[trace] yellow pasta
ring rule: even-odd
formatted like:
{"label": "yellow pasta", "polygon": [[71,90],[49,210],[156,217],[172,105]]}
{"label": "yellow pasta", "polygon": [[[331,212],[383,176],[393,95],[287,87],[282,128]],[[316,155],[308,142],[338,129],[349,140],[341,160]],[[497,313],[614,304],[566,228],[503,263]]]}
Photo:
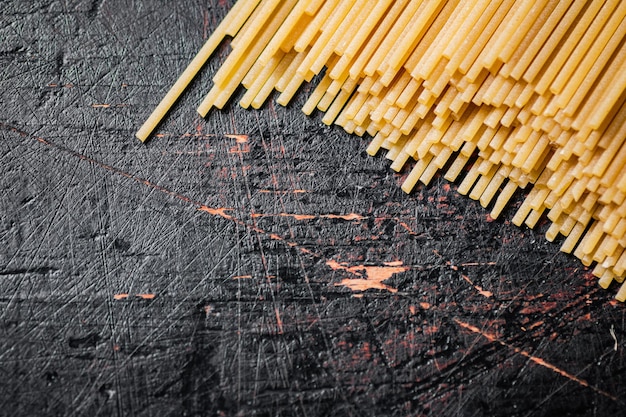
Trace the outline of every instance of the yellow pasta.
{"label": "yellow pasta", "polygon": [[320,110],[323,123],[339,125],[350,133],[371,138],[367,151],[371,156],[383,151],[394,171],[409,170],[401,189],[409,193],[419,182],[428,184],[441,169],[446,180],[459,182],[458,191],[478,201],[494,218],[500,215],[517,190],[526,189],[526,195],[511,222],[532,227],[543,217],[551,223],[545,235],[550,242],[563,235],[562,251],[572,253],[598,277],[601,286],[607,288],[614,282],[621,283],[615,298],[626,301],[626,118],[626,0],[584,1],[568,0],[436,0],[432,1],[382,0],[367,2],[348,0],[239,0],[136,135],[144,142],[218,45],[229,36],[232,52],[214,76],[212,88],[197,110],[204,116],[212,107],[222,108],[241,84],[246,90],[239,103],[244,107],[260,108],[276,90],[278,104],[287,105],[302,85],[318,79],[302,109],[307,115]]}
{"label": "yellow pasta", "polygon": [[203,46],[169,91],[137,132],[136,137],[143,142],[147,140],[156,127],[160,122],[182,93],[188,86],[222,41],[227,35],[234,36],[256,8],[260,0],[238,1],[226,18],[221,23],[212,35]]}

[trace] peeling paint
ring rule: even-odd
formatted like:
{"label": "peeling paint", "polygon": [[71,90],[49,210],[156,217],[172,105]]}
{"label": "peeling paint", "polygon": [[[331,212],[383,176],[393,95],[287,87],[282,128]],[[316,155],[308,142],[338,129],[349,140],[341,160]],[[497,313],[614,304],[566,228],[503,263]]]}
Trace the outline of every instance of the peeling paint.
{"label": "peeling paint", "polygon": [[397,292],[397,289],[383,283],[395,274],[407,271],[411,267],[402,265],[401,261],[388,262],[383,264],[383,266],[372,266],[358,265],[349,267],[341,264],[334,260],[330,260],[325,263],[331,268],[336,271],[343,270],[360,277],[361,278],[344,278],[340,282],[335,284],[335,286],[344,286],[349,288],[354,291],[362,292],[371,289],[385,290],[393,293]]}

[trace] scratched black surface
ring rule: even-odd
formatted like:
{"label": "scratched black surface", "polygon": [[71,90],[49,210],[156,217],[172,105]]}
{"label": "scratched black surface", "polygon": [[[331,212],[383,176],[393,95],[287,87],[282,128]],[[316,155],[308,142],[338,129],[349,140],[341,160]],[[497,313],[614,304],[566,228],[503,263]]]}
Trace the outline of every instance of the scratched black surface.
{"label": "scratched black surface", "polygon": [[[141,145],[132,135],[230,6],[222,1],[54,0],[3,0],[0,11],[0,415],[275,416],[424,416],[622,416],[625,390],[625,307],[612,301],[612,292],[600,290],[588,270],[535,232],[508,224],[514,208],[494,222],[478,204],[461,196],[441,178],[407,196],[399,190],[402,174],[392,174],[385,159],[364,154],[367,141],[321,124],[319,114],[307,118],[299,110],[306,96],[306,88],[288,109],[269,103],[259,112],[231,106],[200,120],[194,111],[228,48],[224,44],[149,143]],[[366,267],[391,268],[401,268],[383,283],[387,288],[353,292],[342,280],[365,278]]]}

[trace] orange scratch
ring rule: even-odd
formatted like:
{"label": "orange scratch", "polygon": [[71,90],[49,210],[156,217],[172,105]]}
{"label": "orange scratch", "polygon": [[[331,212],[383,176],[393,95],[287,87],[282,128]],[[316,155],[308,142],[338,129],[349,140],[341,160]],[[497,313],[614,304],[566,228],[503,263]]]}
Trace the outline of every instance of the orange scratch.
{"label": "orange scratch", "polygon": [[263,193],[285,194],[289,194],[292,193],[294,194],[307,193],[311,191],[302,189],[288,190],[278,190],[260,189],[262,190],[258,190],[258,192]]}
{"label": "orange scratch", "polygon": [[247,144],[241,145],[238,141],[236,146],[232,146],[228,151],[229,154],[240,154],[249,153],[250,151],[250,146]]}
{"label": "orange scratch", "polygon": [[237,275],[239,276],[235,276],[232,278],[236,280],[241,279],[251,279],[252,277],[252,275]]}
{"label": "orange scratch", "polygon": [[127,179],[143,185],[176,199],[194,206],[200,211],[221,217],[234,223],[245,227],[252,231],[269,236],[273,239],[281,241],[290,247],[297,248],[301,253],[318,258],[322,256],[313,251],[301,246],[297,243],[288,239],[275,234],[271,234],[263,229],[230,215],[226,213],[227,208],[213,208],[199,202],[185,195],[158,184],[146,179],[139,177],[114,166],[102,162],[64,146],[55,143],[43,137],[29,133],[5,123],[0,122],[0,127],[24,137],[28,137],[42,144],[66,153],[78,159],[92,164],[107,171],[121,176]]}
{"label": "orange scratch", "polygon": [[359,221],[364,219],[364,217],[355,213],[345,214],[347,215],[325,214],[318,215],[308,214],[280,213],[276,214],[257,213],[253,213],[252,217],[256,218],[261,217],[284,217],[293,218],[302,221],[306,220],[323,219],[338,219],[348,221]]}
{"label": "orange scratch", "polygon": [[332,219],[339,219],[349,221],[360,220],[358,221],[365,219],[365,217],[355,213],[349,213],[351,214],[341,215],[337,215],[329,214],[320,216],[320,217]]}
{"label": "orange scratch", "polygon": [[309,220],[314,219],[317,217],[315,215],[297,214],[284,213],[280,213],[276,215],[272,215],[260,213],[253,213],[252,216],[253,218],[266,217],[288,217],[293,218],[297,220]]}
{"label": "orange scratch", "polygon": [[234,218],[233,217],[227,214],[226,211],[231,209],[223,208],[213,208],[203,205],[201,205],[198,209],[199,211],[203,211],[213,215],[216,215],[228,220],[232,220]]}
{"label": "orange scratch", "polygon": [[[136,297],[146,300],[151,300],[155,298],[157,294],[149,293],[142,293],[140,294],[135,294],[135,298]],[[113,297],[116,300],[121,300],[126,299],[130,297],[130,294],[126,293],[120,293],[118,294],[114,294]]]}
{"label": "orange scratch", "polygon": [[[486,298],[490,298],[494,295],[491,291],[485,290],[481,287],[473,282],[470,277],[464,274],[461,274],[461,277],[468,283],[475,288],[478,293]],[[446,260],[446,265],[451,269],[455,271],[459,270],[458,266],[454,265],[450,260]],[[486,265],[490,265],[493,263],[465,263],[460,266],[467,266]],[[443,259],[443,256],[436,250],[434,250],[433,253]],[[496,265],[495,261],[493,264]]]}
{"label": "orange scratch", "polygon": [[283,334],[284,332],[283,324],[282,319],[279,312],[278,308],[275,308],[275,312],[279,334]]}
{"label": "orange scratch", "polygon": [[155,298],[156,296],[156,294],[148,293],[144,293],[146,294],[138,294],[135,296],[146,300],[151,300]]}
{"label": "orange scratch", "polygon": [[[383,283],[395,274],[409,270],[410,266],[403,266],[401,261],[383,263],[383,266],[372,266],[358,265],[349,267],[341,264],[334,260],[330,260],[325,263],[333,270],[343,270],[362,278],[344,278],[340,283],[336,283],[335,286],[344,286],[349,288],[354,291],[365,291],[369,289],[378,289],[396,293],[397,289]],[[361,271],[366,272],[364,277]]]}
{"label": "orange scratch", "polygon": [[590,384],[587,381],[559,368],[556,366],[518,347],[512,345],[499,339],[494,335],[483,330],[471,324],[464,322],[457,318],[452,319],[461,327],[472,332],[480,335],[493,343],[497,343],[512,350],[516,353],[527,358],[534,363],[538,365],[546,368],[580,385],[591,389],[597,393],[618,402],[617,397]]}
{"label": "orange scratch", "polygon": [[316,217],[313,215],[296,215],[298,214],[289,215],[285,213],[281,213],[281,216],[290,216],[296,219],[297,220],[308,220],[313,219]]}
{"label": "orange scratch", "polygon": [[228,138],[231,138],[236,140],[236,143],[247,143],[249,138],[249,136],[248,135],[240,134],[225,134],[224,136]]}
{"label": "orange scratch", "polygon": [[467,282],[474,287],[479,294],[487,298],[493,297],[493,293],[491,291],[485,290],[481,287],[473,283],[473,282],[467,275],[461,274],[461,277]]}
{"label": "orange scratch", "polygon": [[416,235],[416,232],[411,229],[408,225],[408,224],[398,219],[397,221],[399,225],[405,229],[410,235]]}
{"label": "orange scratch", "polygon": [[116,300],[120,300],[125,299],[129,297],[129,294],[125,293],[120,293],[122,294],[116,294],[112,297]]}
{"label": "orange scratch", "polygon": [[52,88],[58,88],[56,87],[62,88],[60,87],[67,88],[72,88],[74,85],[70,83],[67,83],[63,85],[59,85],[58,83],[51,83],[47,84],[47,87]]}

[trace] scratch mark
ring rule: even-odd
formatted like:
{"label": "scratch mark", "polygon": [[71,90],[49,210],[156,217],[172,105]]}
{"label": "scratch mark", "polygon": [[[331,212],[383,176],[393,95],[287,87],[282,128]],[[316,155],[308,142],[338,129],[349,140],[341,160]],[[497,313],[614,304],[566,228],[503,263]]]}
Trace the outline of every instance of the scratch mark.
{"label": "scratch mark", "polygon": [[524,315],[537,314],[535,313],[549,314],[551,310],[554,310],[558,305],[556,301],[546,301],[542,302],[534,303],[524,307],[520,311],[519,309],[519,314]]}
{"label": "scratch mark", "polygon": [[360,221],[364,219],[364,217],[354,213],[346,214],[348,215],[325,214],[319,215],[305,214],[283,213],[274,214],[258,213],[253,213],[252,216],[254,218],[267,217],[286,217],[293,218],[300,221],[319,219],[335,219],[349,221]]}
{"label": "scratch mark", "polygon": [[[155,298],[156,298],[156,294],[150,293],[142,293],[138,294],[135,294],[135,297],[140,298],[146,300],[151,300]],[[114,300],[121,300],[128,299],[131,295],[127,293],[120,293],[118,294],[114,294],[113,296]]]}
{"label": "scratch mark", "polygon": [[398,224],[402,227],[411,235],[417,235],[417,233],[405,222],[404,222],[399,219],[393,219],[396,220]]}
{"label": "scratch mark", "polygon": [[[272,239],[282,242],[290,247],[298,249],[302,253],[317,258],[323,257],[293,241],[276,234],[270,233],[259,227],[227,214],[228,208],[213,208],[194,200],[187,196],[150,181],[134,175],[111,165],[105,163],[39,136],[34,135],[7,124],[0,122],[0,127],[23,137],[27,137],[33,139],[42,144],[66,153],[74,157],[110,172],[118,175],[143,185],[186,203],[194,206],[200,211],[223,218],[230,221],[247,228],[252,231],[268,236]],[[358,215],[347,215],[347,218],[353,218]]]}
{"label": "scratch mark", "polygon": [[206,206],[206,205],[201,204],[198,208],[199,211],[201,211],[205,212],[209,214],[218,216],[228,220],[234,220],[234,218],[230,215],[225,213],[231,209],[225,208],[214,208]]}
{"label": "scratch mark", "polygon": [[244,279],[251,279],[252,277],[252,275],[240,275],[236,276],[233,276],[234,281],[235,280]]}
{"label": "scratch mark", "polygon": [[197,156],[197,157],[205,155],[211,156],[216,152],[212,149],[197,149],[199,150],[189,151],[184,151],[180,150],[172,151],[162,151],[161,155],[166,155],[170,154],[171,155],[186,155]]}
{"label": "scratch mark", "polygon": [[496,262],[490,261],[492,262],[468,262],[459,264],[459,266],[463,267],[472,266],[493,266],[497,265],[497,262]]}
{"label": "scratch mark", "polygon": [[[536,328],[544,325],[546,321],[540,320],[533,323],[526,328],[526,330],[532,330]],[[523,326],[522,329],[524,329]]]}
{"label": "scratch mark", "polygon": [[395,293],[399,290],[383,283],[395,274],[407,271],[411,267],[402,265],[401,261],[388,262],[383,264],[383,266],[372,266],[358,265],[349,267],[341,264],[334,260],[330,260],[325,263],[333,270],[344,270],[361,278],[344,278],[340,283],[336,283],[335,286],[344,286],[349,288],[354,291],[358,291],[362,292],[371,289],[377,289],[384,290]]}
{"label": "scratch mark", "polygon": [[457,318],[453,318],[454,322],[458,324],[460,327],[482,336],[493,343],[497,343],[512,350],[516,353],[527,358],[534,363],[550,370],[584,387],[589,388],[595,392],[612,400],[617,402],[618,398],[613,395],[590,384],[585,380],[562,369],[520,348],[501,340],[496,336],[481,329],[471,324],[465,322]]}
{"label": "scratch mark", "polygon": [[485,290],[481,287],[478,285],[474,284],[474,282],[466,275],[461,273],[461,277],[472,286],[475,288],[478,293],[486,298],[490,298],[494,295],[491,291]]}
{"label": "scratch mark", "polygon": [[280,334],[284,334],[283,322],[278,308],[276,307],[274,308],[277,322],[278,329],[278,333]]}
{"label": "scratch mark", "polygon": [[156,294],[150,293],[145,293],[143,294],[136,294],[136,297],[146,300],[151,300],[155,298],[156,296]]}
{"label": "scratch mark", "polygon": [[[477,291],[481,295],[486,298],[489,298],[493,297],[493,293],[491,291],[485,290],[480,286],[474,283],[472,279],[467,275],[461,273],[461,277]],[[446,265],[454,271],[459,271],[458,266],[453,264],[450,260],[446,260]],[[471,266],[486,265],[490,265],[493,263],[489,262],[490,263],[471,263],[461,264],[461,266]],[[443,259],[443,257],[437,250],[433,250],[434,254],[438,256]],[[495,261],[493,264],[495,265]]]}
{"label": "scratch mark", "polygon": [[609,332],[612,337],[614,341],[614,351],[618,352],[618,340],[616,336],[614,325],[612,324],[609,330]]}
{"label": "scratch mark", "polygon": [[331,219],[337,219],[349,221],[353,221],[358,220],[358,221],[363,220],[366,218],[356,213],[349,213],[351,214],[343,215],[336,215],[332,214],[324,215],[323,217]]}
{"label": "scratch mark", "polygon": [[177,138],[195,138],[206,139],[210,138],[219,137],[220,135],[208,133],[196,132],[194,133],[188,132],[182,134],[162,133],[157,133],[153,136],[160,138],[168,137]]}
{"label": "scratch mark", "polygon": [[93,108],[108,108],[115,107],[119,108],[124,107],[128,107],[128,104],[121,103],[119,104],[114,105],[106,103],[95,103],[90,106]]}
{"label": "scratch mark", "polygon": [[284,194],[295,194],[308,193],[312,191],[308,190],[301,189],[289,190],[278,190],[260,189],[262,190],[258,190],[258,192],[263,193]]}
{"label": "scratch mark", "polygon": [[129,294],[125,293],[119,293],[121,294],[116,294],[112,297],[116,300],[121,300],[125,299],[129,297]]}
{"label": "scratch mark", "polygon": [[248,143],[249,139],[249,136],[244,134],[224,134],[224,136],[228,138],[235,139],[238,144]]}
{"label": "scratch mark", "polygon": [[75,86],[71,83],[68,83],[61,85],[57,83],[50,83],[46,85],[46,87],[51,88],[72,88]]}
{"label": "scratch mark", "polygon": [[249,144],[242,144],[238,142],[236,146],[231,147],[228,151],[229,154],[245,154],[250,152],[250,148]]}
{"label": "scratch mark", "polygon": [[58,269],[51,267],[43,266],[45,267],[23,268],[14,269],[6,270],[0,270],[0,276],[8,276],[24,274],[28,274],[30,273],[40,275],[45,275],[49,273],[54,273],[59,271]]}

